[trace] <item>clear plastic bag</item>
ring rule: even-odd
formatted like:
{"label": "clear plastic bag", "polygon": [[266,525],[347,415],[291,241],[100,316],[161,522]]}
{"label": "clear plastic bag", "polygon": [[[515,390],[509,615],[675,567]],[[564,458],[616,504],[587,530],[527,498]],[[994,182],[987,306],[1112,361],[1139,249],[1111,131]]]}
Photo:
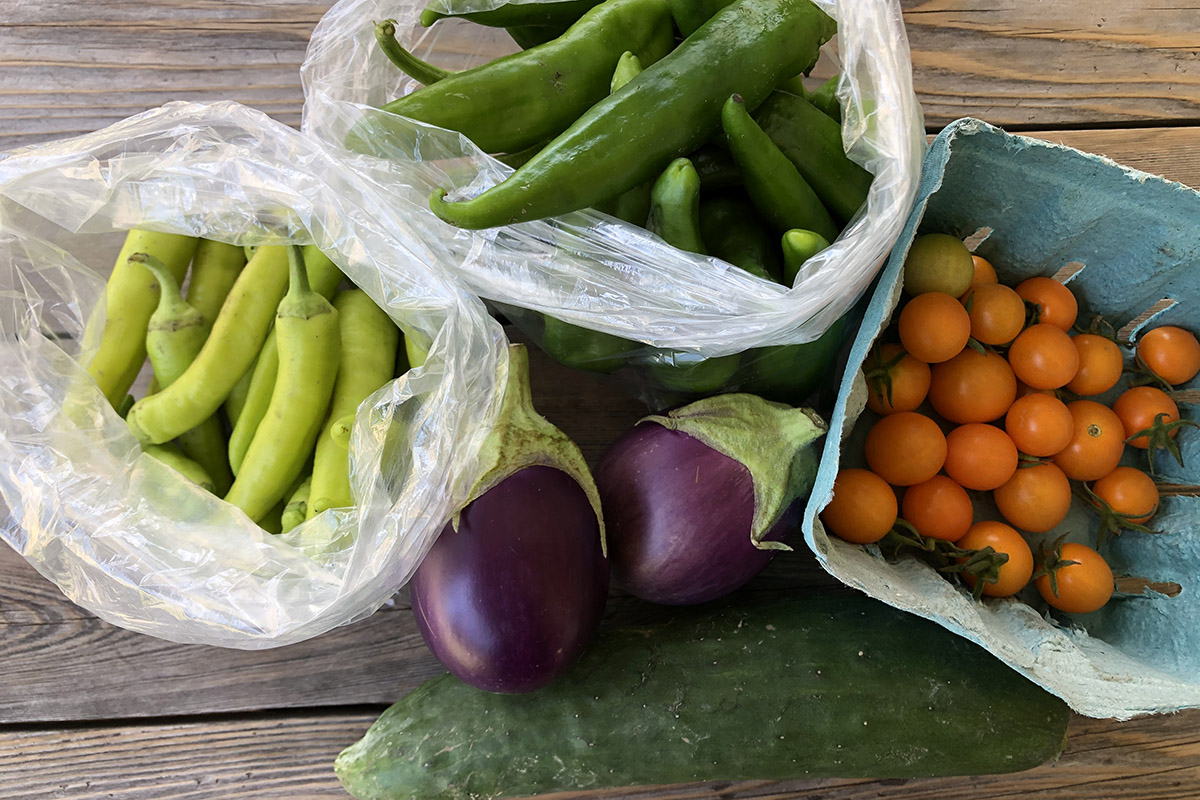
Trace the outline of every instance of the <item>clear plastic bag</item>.
{"label": "clear plastic bag", "polygon": [[[76,603],[119,626],[171,640],[256,650],[296,642],[368,615],[384,604],[407,579],[475,480],[475,454],[497,411],[506,359],[504,335],[479,302],[432,267],[438,257],[413,238],[399,239],[392,232],[403,226],[368,167],[357,171],[293,130],[239,104],[171,103],[92,134],[0,154],[0,493],[8,511],[0,536]],[[246,245],[281,239],[316,243],[410,335],[430,344],[427,362],[374,393],[358,410],[350,445],[355,508],[325,511],[284,536],[268,535],[241,512],[140,452],[139,445],[86,372],[103,324],[105,281],[128,228],[143,227]]]}
{"label": "clear plastic bag", "polygon": [[[439,186],[471,196],[504,179],[512,171],[458,134],[382,112],[374,108],[418,87],[387,60],[375,43],[373,21],[397,19],[397,39],[416,54],[450,70],[473,66],[516,48],[502,29],[489,29],[456,19],[441,20],[427,30],[416,23],[424,3],[411,0],[341,0],[326,14],[313,33],[302,71],[305,94],[303,131],[335,146],[369,149],[393,162],[393,197],[411,223],[405,236],[448,249],[448,264],[478,295],[503,305],[542,313],[508,316],[539,342],[541,314],[633,341],[630,357],[654,358],[653,348],[687,351],[711,358],[756,348],[814,341],[851,308],[873,279],[900,231],[916,190],[925,143],[920,108],[913,91],[908,47],[899,4],[894,0],[866,3],[820,0],[819,5],[838,20],[837,54],[843,77],[837,92],[843,108],[843,142],[851,158],[875,176],[867,203],[832,246],[806,262],[791,289],[756,277],[717,259],[678,251],[645,230],[596,212],[583,211],[548,220],[479,231],[462,230],[442,222],[429,211],[428,197]],[[476,0],[475,11],[498,7],[502,0]],[[374,134],[368,144],[358,134],[367,129]]]}

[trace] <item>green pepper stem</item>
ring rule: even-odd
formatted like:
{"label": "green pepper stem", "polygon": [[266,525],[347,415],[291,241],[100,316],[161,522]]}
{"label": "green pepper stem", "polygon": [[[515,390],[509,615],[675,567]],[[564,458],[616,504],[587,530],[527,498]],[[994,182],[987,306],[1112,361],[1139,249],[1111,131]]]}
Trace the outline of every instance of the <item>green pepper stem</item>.
{"label": "green pepper stem", "polygon": [[300,245],[288,245],[289,273],[289,285],[288,294],[298,296],[312,293],[306,266],[303,255],[303,250]]}
{"label": "green pepper stem", "polygon": [[181,288],[179,283],[166,265],[158,258],[148,253],[138,252],[129,256],[128,261],[138,263],[152,273],[160,287],[160,305],[175,305],[183,303]]}
{"label": "green pepper stem", "polygon": [[421,60],[401,46],[395,37],[395,20],[389,19],[375,24],[375,37],[382,51],[395,66],[407,75],[425,85],[430,85],[454,74]]}

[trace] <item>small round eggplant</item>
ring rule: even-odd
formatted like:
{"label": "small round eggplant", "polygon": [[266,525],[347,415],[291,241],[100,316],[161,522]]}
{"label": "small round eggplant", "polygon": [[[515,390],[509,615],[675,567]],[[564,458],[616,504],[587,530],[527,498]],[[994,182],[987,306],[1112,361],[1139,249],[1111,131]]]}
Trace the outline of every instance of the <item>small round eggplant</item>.
{"label": "small round eggplant", "polygon": [[651,602],[674,605],[696,604],[718,598],[744,585],[767,565],[777,549],[789,549],[779,541],[799,526],[803,505],[815,476],[817,454],[810,444],[824,432],[824,424],[809,411],[771,403],[751,395],[723,395],[696,402],[663,416],[648,417],[614,444],[601,460],[595,475],[604,513],[613,579],[629,592]]}
{"label": "small round eggplant", "polygon": [[464,508],[457,530],[448,524],[418,568],[410,584],[413,610],[418,627],[429,648],[452,673],[472,686],[495,692],[527,692],[546,685],[576,661],[598,627],[608,593],[609,565],[602,552],[597,519],[585,493],[573,477],[552,467],[536,466],[519,470]]}
{"label": "small round eggplant", "polygon": [[503,402],[492,430],[479,451],[479,475],[455,519],[446,525],[416,570],[410,583],[413,612],[424,641],[443,664],[462,681],[484,690],[508,693],[532,691],[546,685],[577,661],[598,626],[607,596],[609,573],[598,492],[578,446],[534,410],[528,382],[528,355],[523,345],[510,346]]}

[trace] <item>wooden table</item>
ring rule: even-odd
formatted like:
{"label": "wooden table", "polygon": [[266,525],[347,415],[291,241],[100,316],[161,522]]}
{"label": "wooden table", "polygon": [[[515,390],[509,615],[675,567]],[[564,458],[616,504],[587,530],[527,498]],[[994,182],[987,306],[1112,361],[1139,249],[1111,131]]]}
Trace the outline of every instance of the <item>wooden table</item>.
{"label": "wooden table", "polygon": [[[369,619],[296,646],[256,653],[176,645],[114,628],[72,604],[5,546],[0,549],[0,798],[199,799],[346,798],[331,769],[335,753],[357,739],[385,706],[440,670],[416,632],[403,595]],[[904,0],[915,78],[930,133],[966,114],[1108,156],[1127,164],[1200,187],[1200,0],[1179,4],[1093,0],[997,3],[992,0]],[[297,72],[309,33],[329,4],[269,0],[107,0],[101,3],[66,0],[0,1],[0,149],[85,132],[170,100],[236,99],[296,125],[302,100]],[[1200,798],[1200,711],[1123,723],[1074,718],[1067,750],[1058,762],[1013,776],[909,781],[817,781],[702,784],[600,793],[607,798],[720,798],[1013,797],[1036,791],[1055,798]],[[535,357],[535,398],[545,414],[575,438],[592,461],[640,412],[638,405],[598,382]],[[824,580],[810,560],[798,555],[778,562],[759,584],[762,591],[778,590],[799,579]],[[625,614],[631,603],[617,597],[610,613]]]}

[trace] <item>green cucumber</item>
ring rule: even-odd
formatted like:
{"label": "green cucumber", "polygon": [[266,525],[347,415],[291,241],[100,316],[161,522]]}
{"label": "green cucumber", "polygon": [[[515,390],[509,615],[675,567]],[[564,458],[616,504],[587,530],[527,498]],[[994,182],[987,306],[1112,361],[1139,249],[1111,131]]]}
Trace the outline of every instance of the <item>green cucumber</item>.
{"label": "green cucumber", "polygon": [[836,778],[905,778],[1011,772],[1030,768],[1062,753],[1069,714],[1067,706],[974,644],[934,624],[862,596],[810,595],[687,609],[666,622],[604,631],[573,671],[547,688],[530,695],[488,695],[447,675],[427,682],[387,710],[359,741],[340,754],[334,767],[347,791],[360,800],[406,798],[471,800],[549,792],[713,780]]}

